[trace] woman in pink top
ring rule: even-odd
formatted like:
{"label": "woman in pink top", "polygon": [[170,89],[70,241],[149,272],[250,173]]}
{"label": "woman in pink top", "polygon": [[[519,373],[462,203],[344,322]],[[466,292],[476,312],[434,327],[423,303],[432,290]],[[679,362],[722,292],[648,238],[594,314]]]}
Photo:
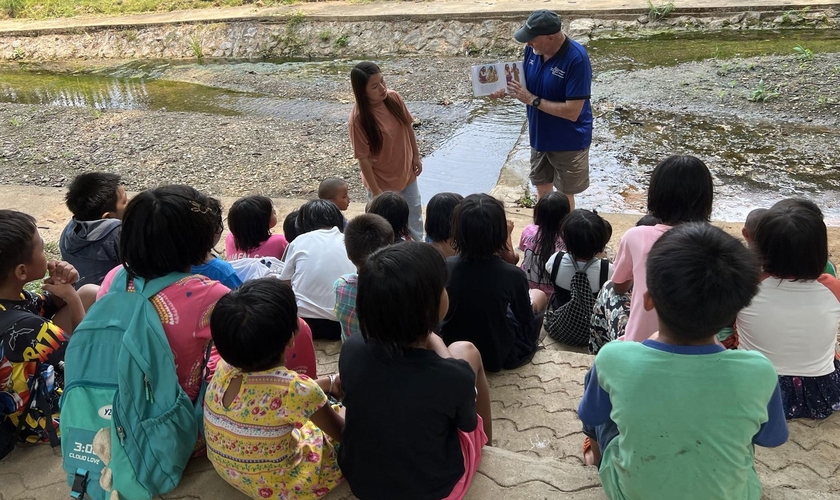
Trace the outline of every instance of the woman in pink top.
{"label": "woman in pink top", "polygon": [[412,125],[413,119],[400,95],[396,92],[387,88],[379,67],[371,62],[361,62],[354,67],[350,76],[356,103],[349,117],[349,134],[355,157],[359,162],[362,178],[370,199],[385,191],[399,192],[406,200],[410,209],[409,223],[412,240],[423,241],[422,205],[416,178],[422,171],[422,162]]}
{"label": "woman in pink top", "polygon": [[230,261],[245,258],[272,257],[282,260],[286,248],[288,244],[284,236],[271,234],[270,230],[277,225],[278,220],[271,199],[267,197],[255,195],[241,198],[232,205],[228,213],[228,224],[230,231],[225,241],[226,259]]}
{"label": "woman in pink top", "polygon": [[[711,216],[713,199],[713,183],[710,171],[702,161],[695,157],[674,155],[661,162],[653,171],[649,185],[647,206],[649,214],[662,222],[653,226],[639,226],[629,229],[621,239],[615,261],[611,287],[604,286],[595,307],[607,308],[619,301],[609,295],[624,295],[632,289],[629,317],[624,334],[625,340],[644,341],[658,330],[658,320],[655,309],[648,310],[644,305],[644,296],[647,291],[646,278],[647,255],[658,238],[672,227],[685,222],[708,222]],[[609,332],[607,340],[612,340],[620,336],[621,332]],[[605,312],[607,317],[611,316],[610,312]]]}

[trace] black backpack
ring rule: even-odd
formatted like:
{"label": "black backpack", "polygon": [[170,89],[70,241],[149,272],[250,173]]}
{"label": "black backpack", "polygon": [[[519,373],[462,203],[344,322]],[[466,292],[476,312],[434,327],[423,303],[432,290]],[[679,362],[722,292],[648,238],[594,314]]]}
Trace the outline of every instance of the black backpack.
{"label": "black backpack", "polygon": [[[571,299],[563,304],[557,304],[553,299],[551,308],[545,315],[545,329],[550,337],[563,343],[574,346],[585,346],[589,344],[591,319],[596,301],[591,289],[587,272],[593,261],[588,262],[583,268],[577,269],[577,261],[573,259],[576,270],[571,282],[570,291]],[[551,274],[551,281],[555,289],[554,299],[558,297],[559,293],[565,292],[556,285],[556,278],[565,252],[558,252],[553,264]],[[609,268],[609,260],[603,257],[600,261],[599,291],[607,280]]]}
{"label": "black backpack", "polygon": [[[20,437],[25,424],[34,423],[41,426],[48,436],[52,447],[60,446],[60,437],[52,419],[55,394],[48,391],[42,374],[43,364],[38,362],[35,373],[28,382],[29,397],[25,403],[17,424],[13,424],[8,415],[0,407],[0,459],[11,453]],[[32,313],[15,309],[6,309],[0,315],[0,338],[19,320]],[[0,341],[0,359],[3,359],[3,343]]]}

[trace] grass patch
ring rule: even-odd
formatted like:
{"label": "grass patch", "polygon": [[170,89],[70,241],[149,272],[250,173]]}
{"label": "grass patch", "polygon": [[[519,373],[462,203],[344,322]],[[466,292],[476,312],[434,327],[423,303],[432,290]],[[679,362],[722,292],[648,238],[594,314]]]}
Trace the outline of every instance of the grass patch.
{"label": "grass patch", "polygon": [[190,47],[194,55],[199,61],[203,60],[204,54],[203,56],[203,51],[201,41],[195,34],[190,36]]}
{"label": "grass patch", "polygon": [[754,102],[762,102],[762,103],[779,96],[780,92],[779,93],[778,89],[773,90],[766,86],[762,78],[755,89],[751,90],[748,100]]}
{"label": "grass patch", "polygon": [[47,19],[88,15],[112,15],[153,12],[168,12],[176,10],[184,10],[217,7],[233,7],[247,5],[272,6],[298,3],[298,0],[122,0],[118,1],[110,0],[0,0],[0,13],[11,18]]}
{"label": "grass patch", "polygon": [[663,19],[673,12],[675,8],[674,2],[669,2],[665,4],[659,5],[654,5],[651,0],[648,0],[648,4],[649,8],[648,17],[651,22],[659,21],[659,20]]}
{"label": "grass patch", "polygon": [[812,50],[803,46],[799,44],[795,46],[794,45],[793,50],[799,60],[804,62],[808,62],[813,60],[814,54]]}

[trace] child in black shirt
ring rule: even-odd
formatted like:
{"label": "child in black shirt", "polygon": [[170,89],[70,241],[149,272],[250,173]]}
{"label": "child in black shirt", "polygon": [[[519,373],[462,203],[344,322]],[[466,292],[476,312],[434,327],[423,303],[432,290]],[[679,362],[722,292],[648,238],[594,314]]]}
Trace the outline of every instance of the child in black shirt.
{"label": "child in black shirt", "polygon": [[462,499],[480,462],[480,450],[492,437],[489,391],[479,352],[471,343],[459,342],[446,347],[441,339],[431,332],[448,309],[444,258],[432,246],[417,242],[407,242],[379,250],[369,257],[358,278],[357,310],[362,335],[352,335],[342,347],[339,368],[347,413],[342,445],[339,450],[339,464],[354,494],[362,500],[380,499],[423,500]]}
{"label": "child in black shirt", "polygon": [[530,289],[525,273],[521,269],[502,260],[497,253],[505,247],[508,235],[505,211],[501,202],[486,194],[472,194],[463,200],[453,213],[453,237],[457,255],[447,259],[449,278],[446,286],[450,301],[449,311],[441,325],[441,335],[447,344],[457,341],[470,341],[480,350],[486,371],[516,368],[528,362],[536,350],[544,312],[547,306],[547,295],[539,289]]}

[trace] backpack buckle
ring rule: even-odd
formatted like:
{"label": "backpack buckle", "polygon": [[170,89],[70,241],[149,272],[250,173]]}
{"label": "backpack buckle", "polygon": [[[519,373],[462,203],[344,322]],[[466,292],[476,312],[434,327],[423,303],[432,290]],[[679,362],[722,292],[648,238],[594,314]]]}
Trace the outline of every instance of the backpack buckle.
{"label": "backpack buckle", "polygon": [[71,497],[79,500],[83,500],[85,496],[89,476],[89,472],[86,470],[78,468],[75,473],[73,484],[70,495]]}

